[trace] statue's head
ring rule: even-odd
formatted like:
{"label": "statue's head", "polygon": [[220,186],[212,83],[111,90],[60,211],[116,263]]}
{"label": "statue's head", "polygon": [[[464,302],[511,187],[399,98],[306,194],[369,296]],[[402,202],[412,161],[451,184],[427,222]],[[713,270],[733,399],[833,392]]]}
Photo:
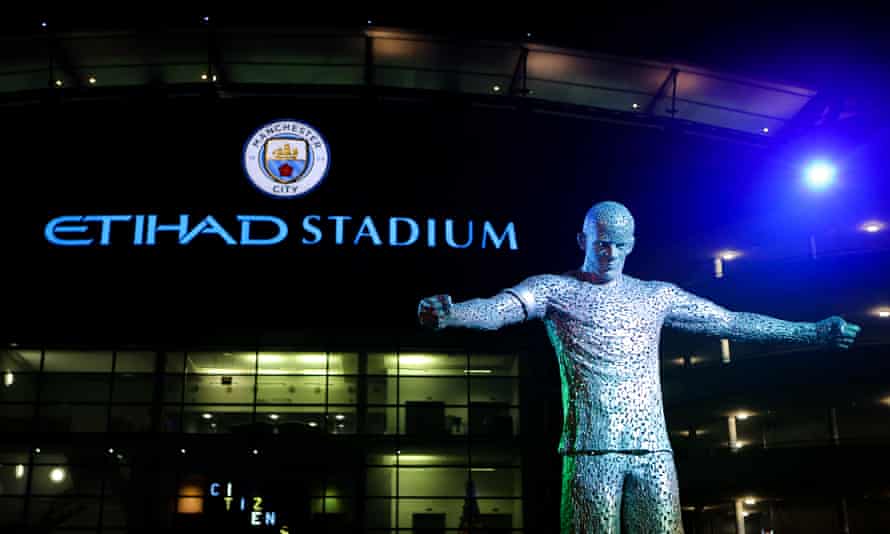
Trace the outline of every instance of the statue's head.
{"label": "statue's head", "polygon": [[634,220],[628,209],[622,204],[611,201],[605,201],[596,204],[589,209],[585,217],[582,230],[577,236],[579,245],[586,255],[582,270],[592,275],[595,279],[605,282],[612,281],[621,275],[626,257],[632,251],[634,243]]}

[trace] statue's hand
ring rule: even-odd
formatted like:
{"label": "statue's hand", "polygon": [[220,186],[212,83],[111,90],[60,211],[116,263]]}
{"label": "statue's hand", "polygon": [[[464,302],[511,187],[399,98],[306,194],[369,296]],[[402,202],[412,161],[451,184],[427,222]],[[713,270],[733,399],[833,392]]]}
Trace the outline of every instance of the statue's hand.
{"label": "statue's hand", "polygon": [[832,348],[841,349],[846,349],[850,347],[855,340],[856,336],[861,329],[858,325],[846,322],[843,318],[837,316],[833,316],[816,323],[820,341]]}
{"label": "statue's hand", "polygon": [[437,330],[441,329],[445,327],[444,321],[451,312],[452,306],[452,301],[450,295],[435,295],[421,300],[418,306],[418,317],[420,324],[425,327]]}

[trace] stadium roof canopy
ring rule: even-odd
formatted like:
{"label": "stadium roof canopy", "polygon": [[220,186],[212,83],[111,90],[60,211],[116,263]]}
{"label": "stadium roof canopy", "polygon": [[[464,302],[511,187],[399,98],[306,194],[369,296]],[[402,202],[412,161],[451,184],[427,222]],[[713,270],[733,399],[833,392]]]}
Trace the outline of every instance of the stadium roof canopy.
{"label": "stadium roof canopy", "polygon": [[811,89],[733,75],[688,65],[606,55],[524,41],[491,41],[450,37],[404,30],[372,27],[345,30],[246,28],[207,26],[188,29],[74,32],[4,37],[0,46],[0,101],[10,103],[34,101],[49,92],[65,97],[90,98],[111,90],[139,87],[161,88],[175,95],[179,89],[188,91],[203,85],[214,88],[220,96],[236,96],[266,91],[281,94],[309,89],[373,89],[454,93],[506,105],[524,105],[586,115],[644,122],[672,121],[692,126],[697,125],[730,134],[771,137],[787,129],[818,94]]}

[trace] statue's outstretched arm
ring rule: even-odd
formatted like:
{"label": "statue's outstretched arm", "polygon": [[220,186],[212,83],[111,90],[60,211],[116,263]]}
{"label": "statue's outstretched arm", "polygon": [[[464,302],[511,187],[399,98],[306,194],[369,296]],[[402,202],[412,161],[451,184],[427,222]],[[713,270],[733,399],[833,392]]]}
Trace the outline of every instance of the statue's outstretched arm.
{"label": "statue's outstretched arm", "polygon": [[857,325],[848,323],[839,317],[831,317],[818,322],[792,322],[754,313],[732,312],[707,300],[684,291],[674,286],[669,286],[669,305],[664,325],[689,332],[726,338],[737,341],[750,342],[776,342],[831,346],[839,348],[848,348],[853,342],[860,329]]}
{"label": "statue's outstretched arm", "polygon": [[507,325],[533,319],[543,318],[546,312],[549,298],[557,281],[552,275],[538,275],[526,279],[517,285],[490,298],[474,299],[454,304],[449,295],[438,295],[421,299],[418,308],[418,317],[422,325],[435,329],[450,327],[462,327],[486,330],[495,330]]}
{"label": "statue's outstretched arm", "polygon": [[521,301],[514,295],[508,292],[503,292],[490,298],[479,298],[453,304],[449,295],[438,295],[422,299],[418,307],[418,316],[422,325],[437,329],[449,327],[462,327],[485,330],[495,330],[507,325],[520,322],[527,318],[525,309]]}

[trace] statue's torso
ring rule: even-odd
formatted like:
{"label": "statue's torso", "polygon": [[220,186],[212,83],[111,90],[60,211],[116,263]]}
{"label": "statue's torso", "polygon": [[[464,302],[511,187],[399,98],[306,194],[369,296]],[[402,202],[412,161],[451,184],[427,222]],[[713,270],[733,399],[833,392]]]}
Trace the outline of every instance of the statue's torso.
{"label": "statue's torso", "polygon": [[634,450],[669,450],[670,446],[664,422],[658,352],[660,331],[668,305],[662,283],[646,282],[625,276],[613,284],[595,284],[569,276],[552,277],[555,285],[549,289],[544,319],[558,358],[562,380],[564,423],[561,451]]}

